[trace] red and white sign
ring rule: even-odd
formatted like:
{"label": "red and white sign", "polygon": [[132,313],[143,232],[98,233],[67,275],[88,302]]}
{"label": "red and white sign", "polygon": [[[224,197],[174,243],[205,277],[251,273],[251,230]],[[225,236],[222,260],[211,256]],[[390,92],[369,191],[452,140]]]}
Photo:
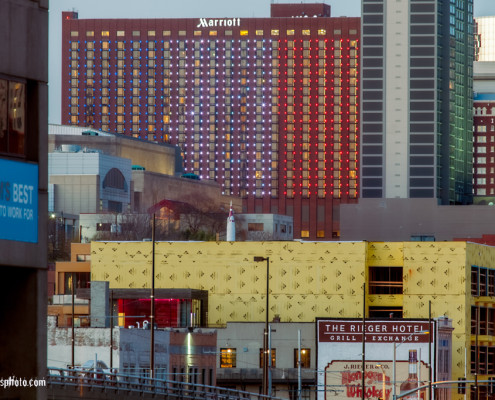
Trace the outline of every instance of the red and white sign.
{"label": "red and white sign", "polygon": [[[428,320],[366,320],[364,326],[362,320],[354,320],[322,319],[317,321],[318,367],[318,400],[339,400],[362,399],[362,390],[363,367],[362,363],[363,341],[363,329],[365,340],[365,377],[364,393],[366,399],[374,400],[381,398],[392,400],[393,388],[393,372],[394,346],[396,351],[395,365],[396,369],[395,389],[397,395],[401,393],[401,387],[405,385],[408,380],[409,370],[409,352],[414,350],[418,361],[417,366],[418,380],[424,383],[428,381],[429,369],[429,343],[430,337]],[[432,363],[434,363],[434,343],[432,339]],[[419,397],[416,392],[414,399]]]}
{"label": "red and white sign", "polygon": [[[414,322],[390,320],[392,321],[383,320],[385,321],[366,321],[365,325],[365,332],[366,342],[396,342],[427,343],[429,335],[422,333],[428,331],[428,322]],[[324,321],[318,321],[318,342],[362,342],[363,325],[362,321],[349,321],[328,320]]]}

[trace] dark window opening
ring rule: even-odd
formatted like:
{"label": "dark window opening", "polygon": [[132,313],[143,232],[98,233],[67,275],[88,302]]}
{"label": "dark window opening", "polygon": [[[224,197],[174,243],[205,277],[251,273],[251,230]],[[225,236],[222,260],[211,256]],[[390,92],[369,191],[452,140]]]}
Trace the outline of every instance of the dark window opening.
{"label": "dark window opening", "polygon": [[403,311],[402,307],[369,307],[369,318],[379,318],[381,319],[386,318],[402,318],[403,316]]}
{"label": "dark window opening", "polygon": [[369,294],[403,294],[403,267],[370,267],[369,270],[370,277],[369,286]]}

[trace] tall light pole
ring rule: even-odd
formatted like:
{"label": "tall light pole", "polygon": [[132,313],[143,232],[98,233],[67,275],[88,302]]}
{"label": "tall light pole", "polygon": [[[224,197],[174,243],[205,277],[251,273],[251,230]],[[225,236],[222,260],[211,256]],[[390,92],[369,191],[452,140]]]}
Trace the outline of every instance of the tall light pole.
{"label": "tall light pole", "polygon": [[428,350],[429,354],[428,358],[429,364],[429,389],[428,400],[432,400],[432,368],[433,370],[432,361],[432,329],[431,308],[431,300],[429,300],[429,331]]}
{"label": "tall light pole", "polygon": [[268,395],[268,357],[272,355],[268,355],[268,331],[269,309],[269,257],[255,256],[254,258],[254,262],[259,262],[266,261],[266,306],[265,325],[263,343],[263,395]]}
{"label": "tall light pole", "polygon": [[155,213],[153,213],[152,226],[152,262],[151,285],[151,293],[150,297],[151,301],[150,319],[151,323],[150,346],[150,378],[154,379],[154,370],[155,342],[154,334],[155,326],[155,301],[154,297],[155,291]]}
{"label": "tall light pole", "polygon": [[380,364],[376,364],[376,366],[380,367],[382,372],[382,400],[386,400],[386,377],[384,369],[382,365]]}
{"label": "tall light pole", "polygon": [[[399,344],[393,343],[393,383],[392,387],[393,391],[393,400],[397,400],[396,389],[396,350],[400,345],[404,343],[410,338],[415,335],[424,334],[428,334],[431,332],[429,331],[418,331],[420,332],[416,332],[412,333],[401,342]],[[430,367],[431,369],[431,364]],[[431,383],[431,378],[430,381]]]}

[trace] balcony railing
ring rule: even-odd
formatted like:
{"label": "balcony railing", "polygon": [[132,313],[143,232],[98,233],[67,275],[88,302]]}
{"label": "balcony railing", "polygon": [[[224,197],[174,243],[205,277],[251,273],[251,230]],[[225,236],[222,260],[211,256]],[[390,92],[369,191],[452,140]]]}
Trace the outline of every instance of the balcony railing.
{"label": "balcony railing", "polygon": [[183,399],[234,400],[240,399],[257,400],[269,399],[282,400],[279,398],[231,389],[191,383],[175,381],[155,379],[144,377],[103,372],[85,371],[74,369],[70,369],[48,368],[48,373],[46,381],[48,387],[71,391],[78,391],[80,394],[84,388],[99,389],[109,392],[114,391],[119,393],[119,398],[125,392],[139,394],[163,395],[165,399]]}

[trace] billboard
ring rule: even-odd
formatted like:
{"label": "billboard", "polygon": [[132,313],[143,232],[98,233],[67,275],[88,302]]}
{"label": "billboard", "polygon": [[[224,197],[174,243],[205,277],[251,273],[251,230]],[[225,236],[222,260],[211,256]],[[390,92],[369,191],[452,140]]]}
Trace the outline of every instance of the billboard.
{"label": "billboard", "polygon": [[[427,320],[367,320],[363,327],[363,320],[338,320],[318,319],[317,324],[318,362],[318,400],[330,399],[334,400],[361,399],[363,371],[362,359],[363,343],[363,329],[365,333],[365,399],[379,399],[392,400],[394,378],[394,346],[396,351],[395,364],[395,391],[396,395],[418,387],[418,383],[427,384],[429,376],[429,366],[434,364],[434,352],[432,340],[432,362],[429,361],[429,324]],[[405,399],[425,399],[425,392],[419,392]]]}
{"label": "billboard", "polygon": [[37,243],[38,239],[38,165],[2,159],[0,159],[0,239]]}

